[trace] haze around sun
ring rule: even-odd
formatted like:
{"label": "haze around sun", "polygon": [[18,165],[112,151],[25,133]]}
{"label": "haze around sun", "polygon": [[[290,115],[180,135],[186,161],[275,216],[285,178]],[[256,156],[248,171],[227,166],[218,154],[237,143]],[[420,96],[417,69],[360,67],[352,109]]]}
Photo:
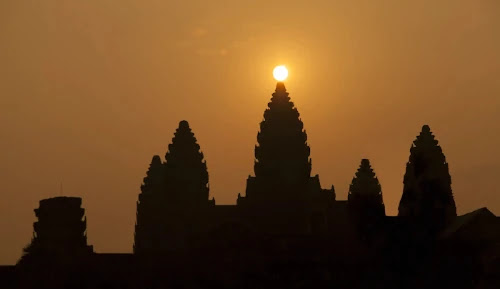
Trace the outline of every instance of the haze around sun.
{"label": "haze around sun", "polygon": [[273,75],[276,80],[281,82],[282,81],[286,80],[286,79],[288,76],[288,69],[283,65],[278,65],[280,66],[276,66],[273,71]]}

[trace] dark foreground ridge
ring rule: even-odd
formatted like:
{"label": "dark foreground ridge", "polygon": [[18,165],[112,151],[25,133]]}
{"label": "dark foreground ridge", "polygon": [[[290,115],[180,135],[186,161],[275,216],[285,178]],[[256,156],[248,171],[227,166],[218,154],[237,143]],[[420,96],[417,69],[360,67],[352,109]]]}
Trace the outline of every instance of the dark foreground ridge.
{"label": "dark foreground ridge", "polygon": [[363,158],[349,188],[348,201],[336,200],[334,187],[323,189],[318,175],[311,176],[310,149],[300,116],[282,82],[278,83],[260,126],[255,149],[254,176],[248,176],[245,196],[238,194],[236,205],[218,205],[209,196],[209,176],[204,156],[187,121],[181,121],[163,161],[160,156],[154,155],[138,196],[133,254],[96,254],[87,243],[85,214],[80,198],[60,197],[42,200],[36,214],[33,237],[16,266],[0,266],[0,288],[70,288],[74,289],[119,288],[149,289],[160,288],[249,288],[371,288],[438,288],[469,289],[500,288],[500,219],[485,208],[457,217],[447,160],[428,125],[424,125],[420,134],[412,144],[403,182],[404,188],[397,216],[386,216],[381,185],[369,160]]}

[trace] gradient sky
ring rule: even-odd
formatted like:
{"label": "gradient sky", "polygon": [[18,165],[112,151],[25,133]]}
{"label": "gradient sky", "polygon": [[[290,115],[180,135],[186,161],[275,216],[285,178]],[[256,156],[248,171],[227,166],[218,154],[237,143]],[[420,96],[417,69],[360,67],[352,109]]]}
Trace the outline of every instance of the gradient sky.
{"label": "gradient sky", "polygon": [[64,195],[81,196],[88,220],[88,239],[97,252],[131,252],[137,199],[139,188],[153,154],[165,155],[167,147],[180,120],[188,120],[205,155],[209,169],[211,194],[219,204],[233,204],[239,192],[244,193],[247,175],[253,174],[254,147],[259,124],[275,86],[271,71],[275,65],[286,64],[290,71],[287,88],[300,113],[308,134],[314,174],[319,174],[323,187],[335,185],[338,199],[346,199],[348,186],[362,158],[370,158],[381,183],[387,214],[395,215],[402,190],[402,180],[410,146],[424,124],[429,124],[443,148],[450,166],[454,192],[459,214],[485,206],[500,215],[500,191],[497,186],[500,172],[500,0],[489,0],[353,1],[211,0],[171,1],[149,0],[1,0],[0,8],[0,264],[12,264],[20,257],[22,249],[31,240],[34,211],[40,199],[59,195],[62,181]]}

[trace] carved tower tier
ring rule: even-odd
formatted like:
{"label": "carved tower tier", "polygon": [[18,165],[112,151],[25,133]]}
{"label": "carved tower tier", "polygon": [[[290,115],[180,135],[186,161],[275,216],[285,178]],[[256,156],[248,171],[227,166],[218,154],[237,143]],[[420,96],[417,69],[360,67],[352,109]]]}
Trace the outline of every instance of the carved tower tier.
{"label": "carved tower tier", "polygon": [[348,202],[350,210],[361,218],[365,218],[368,220],[385,216],[385,208],[382,195],[382,190],[379,181],[374,172],[368,159],[362,159],[361,163],[349,188],[348,198]]}
{"label": "carved tower tier", "polygon": [[255,160],[254,167],[255,177],[249,176],[247,182],[246,197],[239,197],[239,203],[258,204],[308,203],[312,200],[322,201],[326,204],[334,199],[333,190],[321,190],[318,176],[311,177],[311,169],[310,148],[307,143],[307,135],[305,131],[297,109],[291,100],[283,82],[278,82],[275,90],[264,114],[264,119],[260,124],[260,131],[257,136],[257,144],[255,148]]}
{"label": "carved tower tier", "polygon": [[93,247],[87,244],[85,210],[81,207],[82,199],[77,197],[55,197],[53,198],[41,200],[39,208],[34,210],[38,221],[33,224],[34,230],[32,241],[24,250],[27,258],[35,257],[41,255],[45,256],[49,255],[55,258],[74,258],[78,256],[84,256],[93,252]]}
{"label": "carved tower tier", "polygon": [[451,187],[451,178],[449,172],[448,164],[440,146],[431,131],[428,125],[424,125],[420,134],[413,143],[410,152],[410,156],[406,168],[403,193],[399,206],[399,216],[412,218],[425,223],[429,223],[435,229],[439,230],[453,219],[457,214]]}
{"label": "carved tower tier", "polygon": [[193,132],[191,130],[187,121],[181,121],[165,156],[167,162],[163,162],[159,156],[154,156],[142,185],[137,204],[137,216],[135,230],[134,252],[139,254],[146,253],[158,253],[172,250],[183,246],[186,237],[199,229],[206,209],[215,205],[215,200],[209,200],[208,172],[205,160]]}

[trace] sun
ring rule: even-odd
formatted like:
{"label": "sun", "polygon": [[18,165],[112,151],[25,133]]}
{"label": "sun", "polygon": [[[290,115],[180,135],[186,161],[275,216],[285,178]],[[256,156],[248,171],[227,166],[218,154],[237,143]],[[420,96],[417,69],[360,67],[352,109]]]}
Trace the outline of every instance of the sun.
{"label": "sun", "polygon": [[287,68],[283,65],[278,65],[280,66],[276,66],[273,71],[273,75],[276,80],[281,82],[285,80],[288,76],[288,72]]}

